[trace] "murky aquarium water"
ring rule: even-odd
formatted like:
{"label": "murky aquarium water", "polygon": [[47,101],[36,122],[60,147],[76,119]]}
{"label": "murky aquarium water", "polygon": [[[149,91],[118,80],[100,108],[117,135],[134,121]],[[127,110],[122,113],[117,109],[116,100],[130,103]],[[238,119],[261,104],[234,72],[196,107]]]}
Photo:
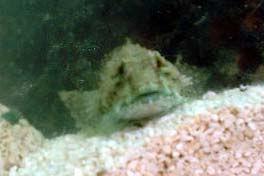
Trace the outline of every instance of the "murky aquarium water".
{"label": "murky aquarium water", "polygon": [[137,176],[141,175],[158,176],[180,175],[184,176],[227,175],[264,175],[264,47],[264,0],[209,0],[205,1],[195,0],[74,0],[0,0],[0,176]]}

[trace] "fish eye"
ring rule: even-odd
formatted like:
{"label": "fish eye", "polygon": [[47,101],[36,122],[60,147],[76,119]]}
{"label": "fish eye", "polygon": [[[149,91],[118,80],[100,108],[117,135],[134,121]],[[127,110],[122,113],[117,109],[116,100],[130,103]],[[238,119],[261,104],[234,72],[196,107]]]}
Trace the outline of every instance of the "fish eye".
{"label": "fish eye", "polygon": [[163,65],[162,61],[158,58],[157,57],[156,64],[157,68],[161,68]]}
{"label": "fish eye", "polygon": [[122,63],[118,68],[118,74],[124,74],[124,64]]}

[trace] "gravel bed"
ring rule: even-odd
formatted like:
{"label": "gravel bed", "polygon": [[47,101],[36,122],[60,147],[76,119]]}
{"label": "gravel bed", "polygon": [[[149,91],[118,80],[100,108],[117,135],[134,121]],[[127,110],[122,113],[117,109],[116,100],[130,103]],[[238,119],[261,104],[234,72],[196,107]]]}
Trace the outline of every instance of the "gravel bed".
{"label": "gravel bed", "polygon": [[[46,141],[43,147],[38,151],[27,156],[20,167],[13,167],[10,171],[10,176],[84,176],[102,176],[100,175],[115,173],[110,169],[115,168],[126,168],[125,164],[130,159],[127,155],[135,150],[144,150],[145,145],[147,147],[150,141],[161,136],[174,136],[176,132],[180,130],[179,124],[193,123],[192,121],[196,118],[197,114],[209,112],[216,113],[224,108],[234,107],[238,109],[241,108],[254,105],[260,106],[264,101],[264,87],[260,85],[254,86],[242,86],[239,88],[228,90],[218,94],[210,91],[204,95],[202,99],[187,103],[179,107],[173,112],[167,115],[149,122],[144,128],[132,129],[128,129],[116,133],[107,137],[98,137],[86,138],[78,134],[72,135],[66,135]],[[167,175],[168,173],[164,171],[163,175]],[[130,175],[126,173],[122,175]]]}

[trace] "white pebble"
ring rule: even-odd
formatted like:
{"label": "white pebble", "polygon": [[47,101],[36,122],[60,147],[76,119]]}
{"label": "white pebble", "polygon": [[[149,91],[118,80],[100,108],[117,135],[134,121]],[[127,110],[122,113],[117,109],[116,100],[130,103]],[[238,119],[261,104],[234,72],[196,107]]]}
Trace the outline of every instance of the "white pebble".
{"label": "white pebble", "polygon": [[84,176],[82,170],[79,168],[74,168],[74,176]]}
{"label": "white pebble", "polygon": [[249,121],[248,125],[251,130],[256,130],[257,128],[255,124],[256,123],[250,122]]}
{"label": "white pebble", "polygon": [[207,168],[207,173],[210,175],[215,175],[216,172],[214,168],[210,166]]}

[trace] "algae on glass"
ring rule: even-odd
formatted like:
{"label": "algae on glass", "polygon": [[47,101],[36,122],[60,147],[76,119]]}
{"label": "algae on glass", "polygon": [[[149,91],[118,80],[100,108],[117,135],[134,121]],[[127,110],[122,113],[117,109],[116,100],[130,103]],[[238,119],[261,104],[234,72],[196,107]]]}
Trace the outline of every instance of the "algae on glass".
{"label": "algae on glass", "polygon": [[105,11],[104,1],[90,0],[78,0],[74,1],[68,0],[19,0],[0,0],[0,21],[1,25],[0,40],[0,77],[1,81],[0,86],[0,102],[21,112],[33,125],[39,129],[47,136],[52,136],[75,131],[73,120],[61,101],[58,96],[58,91],[63,90],[70,90],[74,89],[89,90],[96,87],[96,78],[94,73],[100,68],[101,59],[104,53],[111,50],[113,46],[119,43],[123,40],[124,33],[120,25],[115,25],[119,30],[109,32],[109,28],[104,24],[108,17],[101,14]]}

